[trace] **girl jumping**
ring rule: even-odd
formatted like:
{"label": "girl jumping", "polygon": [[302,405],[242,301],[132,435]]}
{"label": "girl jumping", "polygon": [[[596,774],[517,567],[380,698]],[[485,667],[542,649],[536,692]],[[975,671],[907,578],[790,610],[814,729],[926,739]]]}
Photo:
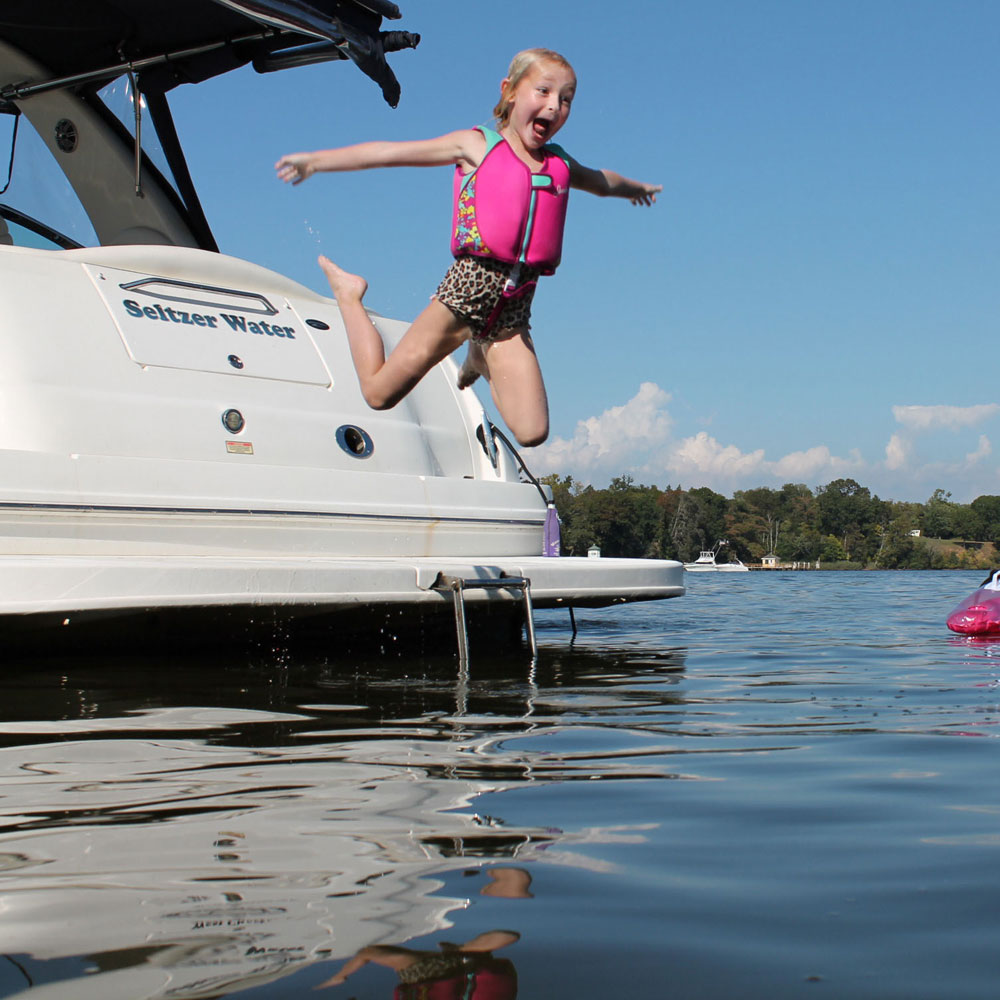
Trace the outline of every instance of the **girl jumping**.
{"label": "girl jumping", "polygon": [[427,372],[466,341],[470,344],[458,380],[463,389],[481,375],[487,379],[497,410],[522,446],[540,445],[548,436],[549,420],[546,393],[530,333],[530,306],[538,276],[552,274],[560,260],[568,190],[573,187],[601,196],[623,197],[638,205],[652,205],[662,187],[631,180],[611,171],[585,167],[551,141],[568,119],[576,87],[576,76],[567,59],[548,49],[530,49],[516,54],[501,85],[501,97],[494,111],[498,131],[473,127],[424,141],[366,143],[334,149],[286,155],[275,164],[279,179],[296,185],[318,171],[343,171],[392,166],[455,165],[452,252],[456,258],[433,298],[386,359],[383,342],[363,306],[366,279],[343,270],[323,255],[319,259],[341,311],[363,397],[373,409],[390,409],[406,396]]}

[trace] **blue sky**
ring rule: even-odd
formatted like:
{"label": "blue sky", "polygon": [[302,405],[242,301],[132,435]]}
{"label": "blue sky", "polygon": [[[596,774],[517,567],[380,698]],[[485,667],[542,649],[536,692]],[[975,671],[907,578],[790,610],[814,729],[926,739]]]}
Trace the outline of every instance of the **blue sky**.
{"label": "blue sky", "polygon": [[314,260],[319,251],[370,279],[369,306],[392,317],[411,318],[421,310],[449,264],[450,168],[320,175],[293,189],[274,179],[273,163],[283,153],[377,139],[417,139],[488,121],[509,58],[521,48],[542,44],[565,53],[578,72],[578,98],[558,140],[581,162],[665,185],[653,209],[573,193],[562,267],[539,287],[532,325],[552,410],[552,438],[524,456],[537,473],[558,472],[601,487],[622,472],[651,485],[709,486],[719,492],[798,481],[814,487],[848,475],[889,500],[925,500],[940,486],[961,502],[1000,491],[1000,426],[993,358],[1000,320],[1000,138],[995,110],[1000,84],[1000,5],[993,0],[653,0],[622,5],[620,18],[569,0],[508,0],[501,5],[399,0],[404,18],[391,25],[422,34],[420,48],[389,56],[404,93],[395,111],[383,103],[375,84],[343,63],[261,76],[242,70],[202,88],[178,88],[171,99],[196,181],[222,249],[281,271],[320,291],[326,286]]}

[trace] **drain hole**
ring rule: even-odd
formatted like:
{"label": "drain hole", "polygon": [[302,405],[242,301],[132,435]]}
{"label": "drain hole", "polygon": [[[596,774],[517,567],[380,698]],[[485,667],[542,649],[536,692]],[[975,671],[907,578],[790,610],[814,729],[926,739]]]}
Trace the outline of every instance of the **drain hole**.
{"label": "drain hole", "polygon": [[372,454],[374,446],[371,438],[363,429],[354,425],[344,425],[337,429],[336,435],[338,443],[343,450],[354,457],[361,458],[367,458]]}

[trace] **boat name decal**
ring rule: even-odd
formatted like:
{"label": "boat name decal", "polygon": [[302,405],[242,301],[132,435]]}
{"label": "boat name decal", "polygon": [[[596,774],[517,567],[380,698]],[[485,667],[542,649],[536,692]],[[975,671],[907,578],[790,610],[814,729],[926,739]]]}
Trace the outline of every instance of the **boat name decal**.
{"label": "boat name decal", "polygon": [[142,306],[133,299],[125,299],[121,302],[129,315],[136,318],[198,326],[214,329],[219,328],[220,318],[234,331],[290,339],[295,339],[295,331],[294,327],[282,326],[261,320],[249,321],[244,316],[222,313],[218,315],[195,313],[162,306],[158,303],[148,306]]}

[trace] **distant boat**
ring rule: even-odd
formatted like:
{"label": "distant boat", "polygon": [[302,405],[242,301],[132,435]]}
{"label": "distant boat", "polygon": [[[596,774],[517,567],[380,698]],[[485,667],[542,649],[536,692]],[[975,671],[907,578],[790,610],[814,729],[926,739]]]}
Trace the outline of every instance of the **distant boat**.
{"label": "distant boat", "polygon": [[728,544],[726,540],[721,540],[710,550],[702,550],[696,561],[684,564],[685,570],[691,572],[748,572],[749,568],[737,558],[730,562],[718,563],[716,559],[718,553],[722,547]]}

